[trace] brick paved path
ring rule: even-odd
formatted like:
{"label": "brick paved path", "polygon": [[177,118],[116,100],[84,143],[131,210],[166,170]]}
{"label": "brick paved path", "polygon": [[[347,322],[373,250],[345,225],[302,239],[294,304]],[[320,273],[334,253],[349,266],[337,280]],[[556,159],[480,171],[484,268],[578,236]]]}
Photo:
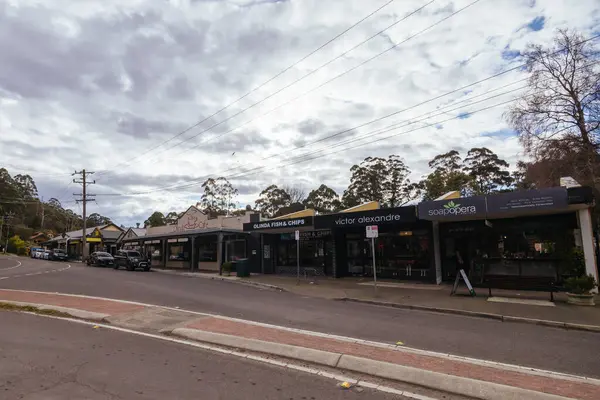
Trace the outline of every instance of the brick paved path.
{"label": "brick paved path", "polygon": [[416,354],[412,352],[372,346],[368,345],[284,330],[239,322],[215,317],[198,320],[188,324],[187,328],[242,337],[246,338],[291,345],[349,355],[457,376],[484,381],[577,399],[592,400],[600,400],[600,386],[592,384],[513,371],[440,357]]}
{"label": "brick paved path", "polygon": [[[521,388],[575,399],[590,400],[600,400],[600,384],[596,381],[585,382],[581,379],[569,379],[556,376],[544,376],[512,369],[479,364],[447,357],[419,353],[408,349],[379,346],[311,334],[275,327],[270,327],[223,318],[210,316],[198,319],[198,315],[190,314],[190,319],[186,326],[188,328],[269,342],[285,344],[348,355],[467,378]],[[16,301],[58,306],[111,315],[136,314],[152,307],[110,300],[46,293],[38,293],[4,290],[0,289],[0,301]]]}
{"label": "brick paved path", "polygon": [[33,303],[57,306],[76,309],[86,311],[111,315],[115,315],[140,311],[147,307],[139,305],[101,299],[97,299],[48,293],[39,293],[19,291],[4,290],[0,289],[0,301],[12,301]]}

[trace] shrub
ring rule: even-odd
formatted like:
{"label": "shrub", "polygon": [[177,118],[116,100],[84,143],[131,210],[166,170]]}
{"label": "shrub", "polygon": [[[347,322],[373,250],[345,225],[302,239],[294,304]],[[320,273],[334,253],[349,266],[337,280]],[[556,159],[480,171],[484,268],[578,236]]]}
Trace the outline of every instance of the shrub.
{"label": "shrub", "polygon": [[26,244],[18,235],[15,235],[8,240],[7,248],[7,252],[15,254],[25,254]]}
{"label": "shrub", "polygon": [[565,285],[569,293],[578,294],[585,294],[590,293],[591,290],[598,286],[594,278],[591,274],[589,275],[583,275],[579,277],[572,277],[567,279]]}
{"label": "shrub", "polygon": [[230,262],[226,262],[222,264],[222,271],[228,275],[230,275],[232,268],[232,263]]}

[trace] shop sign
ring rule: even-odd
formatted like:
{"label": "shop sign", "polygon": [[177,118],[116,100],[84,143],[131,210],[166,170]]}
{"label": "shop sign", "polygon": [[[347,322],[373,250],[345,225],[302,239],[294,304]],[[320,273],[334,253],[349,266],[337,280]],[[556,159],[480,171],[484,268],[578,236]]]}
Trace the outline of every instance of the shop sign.
{"label": "shop sign", "polygon": [[[327,237],[331,235],[331,230],[321,230],[319,231],[300,231],[299,236],[300,240],[312,240]],[[295,234],[289,233],[283,233],[279,235],[280,240],[298,240],[295,238]]]}
{"label": "shop sign", "polygon": [[557,209],[565,209],[568,205],[568,196],[566,188],[558,187],[552,188],[522,191],[491,195],[487,197],[488,214],[501,213],[529,213],[536,210]]}
{"label": "shop sign", "polygon": [[378,236],[378,226],[376,225],[372,225],[374,226],[367,226],[366,229],[366,237],[369,238],[377,238]]}
{"label": "shop sign", "polygon": [[364,226],[390,224],[412,222],[416,221],[416,213],[414,205],[406,207],[401,207],[384,209],[372,210],[362,212],[346,213],[342,213],[327,215],[322,215],[315,217],[315,228],[321,229]]}
{"label": "shop sign", "polygon": [[279,220],[275,220],[256,222],[245,223],[243,226],[243,231],[253,231],[269,229],[293,228],[297,228],[307,226],[312,226],[313,222],[313,217],[304,217],[300,218],[287,219]]}
{"label": "shop sign", "polygon": [[476,217],[483,217],[486,213],[486,200],[484,196],[476,196],[474,197],[461,198],[439,201],[429,201],[423,202],[418,205],[418,214],[420,219],[439,221],[440,220],[445,220],[462,219]]}

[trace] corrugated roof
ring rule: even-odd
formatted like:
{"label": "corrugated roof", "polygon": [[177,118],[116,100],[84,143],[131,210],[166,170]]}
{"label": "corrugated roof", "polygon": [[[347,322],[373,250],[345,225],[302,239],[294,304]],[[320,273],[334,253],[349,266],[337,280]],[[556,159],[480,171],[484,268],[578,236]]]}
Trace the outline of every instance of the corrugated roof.
{"label": "corrugated roof", "polygon": [[176,237],[181,237],[197,235],[205,234],[226,233],[238,234],[239,233],[248,233],[241,230],[232,229],[216,228],[210,229],[197,229],[178,232],[174,232],[159,234],[147,235],[140,238],[136,238],[124,239],[123,242],[136,241],[142,239],[144,240],[151,239],[169,238]]}

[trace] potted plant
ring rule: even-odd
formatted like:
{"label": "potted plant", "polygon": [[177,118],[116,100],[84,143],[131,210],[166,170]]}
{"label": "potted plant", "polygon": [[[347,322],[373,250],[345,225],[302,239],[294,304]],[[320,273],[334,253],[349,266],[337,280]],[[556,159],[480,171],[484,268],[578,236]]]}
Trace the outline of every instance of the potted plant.
{"label": "potted plant", "polygon": [[577,277],[572,277],[567,279],[565,285],[567,289],[568,304],[593,306],[595,305],[594,298],[594,294],[590,292],[598,286],[594,277],[591,275],[584,275]]}
{"label": "potted plant", "polygon": [[230,276],[231,274],[232,267],[232,263],[230,262],[226,262],[222,264],[222,271],[226,276]]}

